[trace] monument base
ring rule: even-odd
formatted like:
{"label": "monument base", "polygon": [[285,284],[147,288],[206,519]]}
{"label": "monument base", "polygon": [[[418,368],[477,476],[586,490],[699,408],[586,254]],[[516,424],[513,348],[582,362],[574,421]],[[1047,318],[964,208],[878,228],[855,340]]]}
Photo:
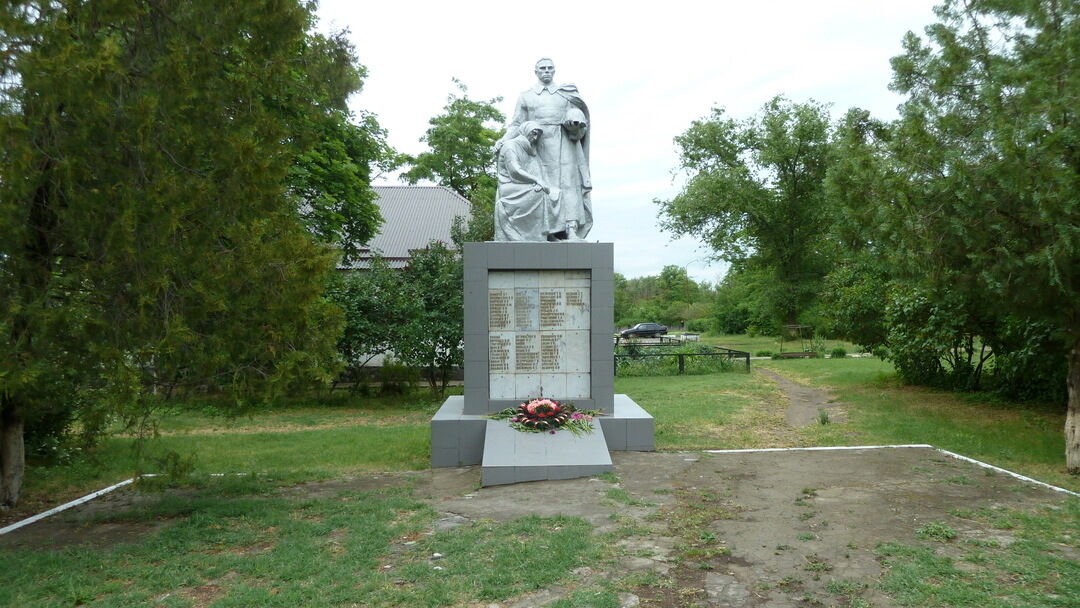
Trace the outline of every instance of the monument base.
{"label": "monument base", "polygon": [[[652,417],[625,395],[614,395],[614,249],[612,243],[586,242],[489,242],[463,244],[464,342],[465,395],[448,398],[431,422],[432,467],[450,467],[482,464],[483,485],[589,476],[611,470],[610,450],[654,450]],[[541,396],[600,413],[594,434],[578,438],[567,431],[547,435],[515,432],[506,421],[491,421],[488,416]]]}
{"label": "monument base", "polygon": [[487,415],[465,414],[463,396],[450,396],[431,420],[431,462],[433,468],[462,466],[482,464],[482,485],[492,485],[548,479],[564,479],[594,475],[611,469],[610,451],[654,451],[654,418],[625,394],[615,394],[613,414],[598,417],[599,427],[591,436],[576,437],[567,431],[559,431],[555,435],[523,433],[511,429],[507,422],[490,420]]}
{"label": "monument base", "polygon": [[570,432],[542,433],[526,433],[515,430],[504,421],[487,420],[481,474],[481,485],[488,486],[533,481],[567,479],[595,475],[612,471],[612,461],[606,445],[602,426],[589,435],[576,436]]}

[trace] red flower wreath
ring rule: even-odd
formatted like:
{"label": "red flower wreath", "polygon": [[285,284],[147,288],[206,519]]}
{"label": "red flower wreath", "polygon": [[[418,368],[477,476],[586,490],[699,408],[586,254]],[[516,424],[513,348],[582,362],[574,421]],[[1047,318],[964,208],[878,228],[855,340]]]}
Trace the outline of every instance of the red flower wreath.
{"label": "red flower wreath", "polygon": [[540,398],[529,401],[518,406],[515,416],[510,422],[517,422],[531,429],[544,430],[553,430],[563,425],[570,419],[571,413],[564,408],[556,401],[544,398]]}

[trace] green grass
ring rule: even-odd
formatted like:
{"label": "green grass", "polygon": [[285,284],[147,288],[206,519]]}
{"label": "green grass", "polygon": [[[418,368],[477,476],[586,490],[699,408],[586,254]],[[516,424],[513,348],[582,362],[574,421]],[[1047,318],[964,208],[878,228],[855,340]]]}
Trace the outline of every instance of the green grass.
{"label": "green grass", "polygon": [[976,539],[961,539],[941,532],[946,526],[939,524],[938,533],[918,532],[917,537],[929,542],[892,543],[880,545],[876,550],[888,568],[880,586],[903,605],[925,607],[950,606],[977,606],[981,608],[1003,608],[1017,606],[1055,608],[1073,607],[1080,596],[1080,539],[1075,532],[1080,529],[1080,500],[1069,500],[1056,507],[1046,507],[1036,512],[983,508],[967,517],[982,526],[999,527],[1002,519],[1011,522],[1007,532],[1013,541],[1007,544]]}
{"label": "green grass", "polygon": [[[423,469],[429,463],[428,420],[440,401],[421,393],[414,397],[380,398],[341,397],[290,401],[248,417],[223,419],[202,408],[171,413],[160,421],[161,438],[150,442],[142,470],[154,472],[156,460],[171,452],[193,466],[186,496],[163,495],[159,502],[108,516],[115,525],[161,527],[145,541],[111,548],[0,552],[0,606],[362,605],[379,606],[485,605],[566,580],[573,568],[607,559],[589,525],[577,519],[528,518],[502,523],[485,521],[426,536],[435,513],[405,492],[368,493],[348,492],[329,498],[307,499],[280,492],[281,486],[353,473]],[[887,362],[863,358],[755,362],[804,383],[825,388],[848,406],[828,423],[793,431],[784,422],[785,401],[773,382],[758,373],[616,379],[616,392],[627,393],[655,416],[657,448],[669,450],[887,443],[929,443],[1077,490],[1080,483],[1063,473],[1062,414],[1036,406],[1011,404],[979,394],[957,394],[900,386]],[[1035,514],[974,508],[955,515],[984,521],[1020,540],[1007,545],[965,538],[954,523],[930,522],[909,540],[877,549],[890,568],[882,585],[906,606],[1064,606],[1079,594],[1077,557],[1080,500],[1058,510]],[[137,469],[129,437],[113,437],[72,466],[32,467],[27,483],[31,495],[51,499],[84,492],[130,476]],[[711,520],[733,516],[729,505],[708,503],[716,496],[679,495],[677,504],[701,507],[678,513],[680,552],[704,564],[728,551],[697,519],[700,510]],[[618,605],[617,586],[589,580],[554,605],[564,608]],[[604,491],[618,504],[647,505],[617,486]],[[805,487],[795,503],[810,508],[816,490]],[[211,478],[206,473],[253,472],[269,475]],[[852,591],[838,582],[829,592],[853,598]],[[971,484],[966,477],[943,478],[942,484]],[[619,534],[647,533],[625,524]],[[806,534],[797,538],[811,546],[817,536]],[[827,574],[827,563],[805,569]]]}
{"label": "green grass", "polygon": [[1079,492],[1080,480],[1065,471],[1063,427],[1065,412],[1043,404],[1021,404],[1008,402],[987,393],[957,393],[903,385],[897,379],[890,363],[873,358],[761,361],[759,366],[774,370],[802,383],[827,389],[837,400],[846,404],[847,423],[818,425],[807,430],[813,442],[823,445],[896,444],[926,443]]}
{"label": "green grass", "polygon": [[211,409],[198,403],[173,405],[159,420],[160,437],[147,441],[141,458],[136,457],[134,437],[112,436],[66,465],[49,466],[30,461],[20,508],[28,515],[140,473],[164,472],[158,462],[173,452],[183,461],[191,460],[194,474],[265,472],[286,474],[297,482],[359,472],[425,469],[430,464],[429,419],[442,401],[421,390],[413,395],[393,397],[352,397],[342,393],[331,399],[292,400],[243,416],[231,418],[210,413]]}
{"label": "green grass", "polygon": [[[776,336],[756,336],[752,337],[744,334],[705,334],[700,338],[703,343],[753,353],[766,350],[776,353],[780,352],[781,343]],[[850,354],[860,352],[860,347],[845,341],[828,339],[823,341],[827,355],[836,347],[843,347]],[[801,343],[798,339],[793,340],[785,339],[783,346],[784,352],[801,351],[805,344],[806,348],[811,348],[811,340],[807,339]]]}
{"label": "green grass", "polygon": [[281,399],[265,407],[260,407],[240,416],[226,416],[221,413],[229,410],[230,403],[221,403],[215,400],[179,402],[162,408],[162,415],[156,420],[160,434],[208,433],[217,432],[235,433],[249,431],[286,431],[359,424],[384,425],[426,423],[445,399],[418,389],[410,395],[376,395],[362,396],[339,390],[331,394]]}
{"label": "green grass", "polygon": [[156,503],[109,516],[109,523],[138,526],[151,522],[166,522],[163,529],[140,542],[103,549],[87,547],[61,550],[12,550],[0,552],[0,605],[25,607],[94,606],[108,607],[147,606],[187,607],[192,605],[237,606],[441,606],[498,601],[559,582],[574,568],[596,560],[598,545],[588,524],[580,519],[528,517],[501,523],[484,521],[425,536],[436,513],[404,491],[373,493],[345,491],[333,497],[313,500],[290,498],[265,485],[240,496],[212,489],[182,497],[165,495]]}
{"label": "green grass", "polygon": [[658,450],[722,449],[748,447],[776,447],[798,441],[798,434],[783,427],[783,405],[778,391],[772,383],[756,374],[722,373],[708,375],[656,377],[616,377],[615,388],[617,393],[626,393],[655,417],[655,438]]}

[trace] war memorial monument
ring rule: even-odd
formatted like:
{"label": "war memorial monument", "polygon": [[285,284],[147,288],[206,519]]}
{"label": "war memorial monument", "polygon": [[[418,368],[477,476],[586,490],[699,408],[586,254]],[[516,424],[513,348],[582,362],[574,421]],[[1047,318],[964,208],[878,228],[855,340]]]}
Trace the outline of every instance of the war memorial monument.
{"label": "war memorial monument", "polygon": [[[464,323],[465,395],[449,397],[431,421],[432,467],[451,467],[481,464],[483,486],[529,481],[583,477],[612,470],[610,450],[654,450],[654,419],[627,396],[614,394],[614,244],[584,241],[592,226],[589,110],[575,86],[554,84],[554,63],[545,57],[535,64],[536,84],[520,94],[505,135],[496,145],[498,190],[495,206],[495,241],[464,245]],[[519,432],[505,420],[491,419],[492,414],[544,396],[580,409],[598,411],[591,434]]]}

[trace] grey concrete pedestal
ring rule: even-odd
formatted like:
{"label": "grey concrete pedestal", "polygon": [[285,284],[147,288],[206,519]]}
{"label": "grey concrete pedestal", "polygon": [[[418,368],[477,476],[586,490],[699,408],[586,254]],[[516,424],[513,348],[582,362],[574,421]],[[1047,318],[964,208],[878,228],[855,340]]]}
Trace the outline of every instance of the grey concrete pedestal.
{"label": "grey concrete pedestal", "polygon": [[[625,394],[615,394],[613,414],[598,417],[599,426],[593,434],[578,438],[566,431],[549,434],[522,433],[512,429],[507,421],[489,420],[488,415],[465,414],[463,396],[448,397],[431,421],[432,467],[451,467],[483,464],[482,478],[484,485],[543,479],[560,479],[598,474],[610,469],[610,451],[654,451],[654,418]],[[506,434],[514,436],[532,444],[507,443]],[[595,455],[602,447],[606,462]],[[506,467],[515,467],[512,478]],[[579,469],[565,468],[575,465],[586,467]],[[570,439],[583,439],[589,441],[575,442]],[[606,465],[608,469],[597,469]]]}
{"label": "grey concrete pedestal", "polygon": [[[611,470],[610,450],[654,450],[652,417],[626,395],[614,395],[614,281],[613,246],[609,243],[466,242],[464,249],[464,325],[465,381],[464,396],[449,397],[431,421],[432,467],[447,467],[482,464],[483,485],[587,476]],[[549,435],[515,432],[506,421],[491,421],[489,415],[540,396],[574,404],[577,408],[602,412],[594,434],[577,438],[566,430]]]}

